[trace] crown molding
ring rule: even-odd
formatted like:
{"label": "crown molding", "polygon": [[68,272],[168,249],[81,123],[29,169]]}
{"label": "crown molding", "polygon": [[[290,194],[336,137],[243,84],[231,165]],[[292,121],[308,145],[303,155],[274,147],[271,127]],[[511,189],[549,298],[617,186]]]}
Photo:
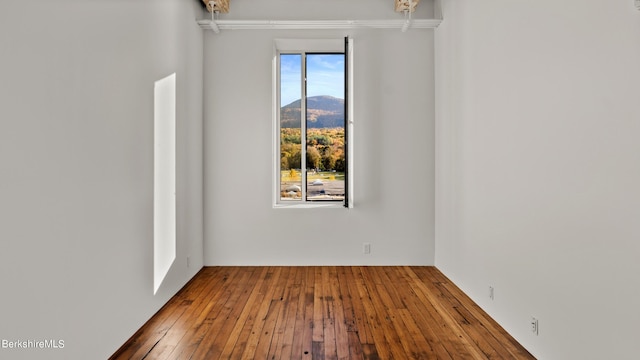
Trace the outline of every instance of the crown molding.
{"label": "crown molding", "polygon": [[[404,20],[400,19],[396,20],[216,20],[205,19],[196,21],[202,29],[213,30],[217,33],[221,30],[309,30],[352,29],[406,29],[408,20]],[[438,27],[442,21],[441,19],[413,19],[409,21],[408,28],[421,29],[434,29]]]}

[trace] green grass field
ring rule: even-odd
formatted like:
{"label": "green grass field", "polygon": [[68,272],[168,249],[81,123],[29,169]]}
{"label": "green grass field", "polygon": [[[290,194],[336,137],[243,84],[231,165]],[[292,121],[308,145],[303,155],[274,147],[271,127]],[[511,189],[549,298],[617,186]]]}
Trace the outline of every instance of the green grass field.
{"label": "green grass field", "polygon": [[[344,172],[319,171],[321,172],[308,172],[307,177],[307,181],[309,182],[317,180],[328,181],[344,181],[345,176]],[[282,170],[281,173],[281,182],[296,182],[301,180],[300,172],[296,170]]]}

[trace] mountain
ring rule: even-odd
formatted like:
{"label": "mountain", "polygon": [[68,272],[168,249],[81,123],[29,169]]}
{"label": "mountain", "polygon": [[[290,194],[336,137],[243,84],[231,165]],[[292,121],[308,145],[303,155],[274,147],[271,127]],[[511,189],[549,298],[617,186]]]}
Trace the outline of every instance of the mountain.
{"label": "mountain", "polygon": [[[307,98],[307,106],[308,120],[307,127],[312,128],[325,128],[344,127],[344,100],[330,96],[322,95],[324,96],[315,96]],[[281,108],[281,128],[300,128],[300,109],[301,101],[297,100]]]}

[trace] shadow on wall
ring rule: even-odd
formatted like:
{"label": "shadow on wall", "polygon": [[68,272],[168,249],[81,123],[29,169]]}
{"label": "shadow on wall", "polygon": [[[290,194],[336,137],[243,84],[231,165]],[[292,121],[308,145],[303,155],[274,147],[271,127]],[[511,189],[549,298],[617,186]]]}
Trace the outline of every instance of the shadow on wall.
{"label": "shadow on wall", "polygon": [[154,295],[156,294],[174,262],[176,257],[176,74],[174,73],[155,82],[154,87],[154,273]]}

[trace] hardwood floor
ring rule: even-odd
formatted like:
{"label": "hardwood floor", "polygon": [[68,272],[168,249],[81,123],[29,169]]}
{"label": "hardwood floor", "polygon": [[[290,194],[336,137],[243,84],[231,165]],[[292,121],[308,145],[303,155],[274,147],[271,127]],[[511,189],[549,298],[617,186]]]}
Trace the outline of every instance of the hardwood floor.
{"label": "hardwood floor", "polygon": [[205,267],[126,343],[110,359],[535,359],[526,350],[434,267]]}

